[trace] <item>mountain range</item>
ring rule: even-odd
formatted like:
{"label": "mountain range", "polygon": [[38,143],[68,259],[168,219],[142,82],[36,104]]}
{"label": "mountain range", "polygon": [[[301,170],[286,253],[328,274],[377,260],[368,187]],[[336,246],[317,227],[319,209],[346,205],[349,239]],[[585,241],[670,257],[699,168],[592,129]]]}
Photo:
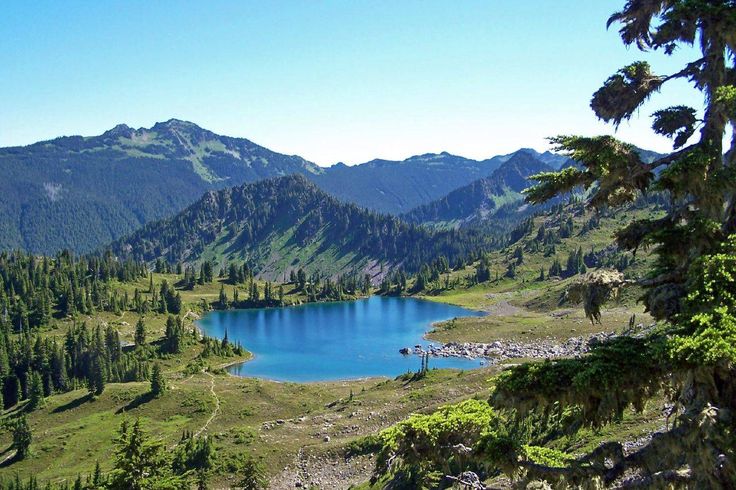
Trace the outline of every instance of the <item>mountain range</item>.
{"label": "mountain range", "polygon": [[[122,124],[96,137],[67,136],[22,147],[0,148],[0,249],[20,248],[36,253],[53,254],[62,248],[84,253],[97,249],[151,222],[174,215],[199,199],[205,192],[279,176],[295,174],[305,176],[321,189],[342,201],[380,212],[398,215],[442,198],[452,191],[489,176],[517,154],[524,153],[556,169],[567,159],[561,155],[524,150],[479,161],[444,153],[415,156],[402,161],[375,160],[355,166],[337,164],[325,169],[298,156],[277,153],[245,139],[218,135],[189,122],[173,119],[147,128],[134,129]],[[426,211],[417,211],[411,218],[416,221]]]}
{"label": "mountain range", "polygon": [[521,153],[531,155],[540,161],[559,168],[568,158],[548,152],[541,154],[531,149],[522,149],[510,154],[496,156],[482,161],[474,160],[450,154],[446,152],[414,156],[402,161],[376,160],[353,166],[338,164],[327,168],[320,174],[309,176],[320,188],[341,199],[370,209],[395,215],[407,213],[417,207],[441,198],[452,191],[490,175],[515,155]]}
{"label": "mountain range", "polygon": [[349,272],[369,273],[376,281],[391,270],[399,267],[412,273],[422,265],[443,256],[451,262],[488,247],[492,237],[472,231],[434,231],[425,227],[408,224],[395,217],[374,212],[339,200],[324,192],[302,175],[290,175],[208,192],[199,200],[175,216],[148,224],[132,234],[113,243],[110,249],[115,256],[150,262],[162,258],[171,263],[191,263],[207,260],[223,265],[227,263],[248,263],[262,278],[275,279],[301,268],[331,276]]}
{"label": "mountain range", "polygon": [[529,186],[528,177],[537,173],[553,171],[553,167],[544,162],[535,154],[528,150],[520,150],[494,171],[491,175],[472,182],[451,192],[439,199],[420,206],[402,216],[406,221],[437,226],[464,226],[489,220],[502,211],[510,212],[522,206],[522,191]]}

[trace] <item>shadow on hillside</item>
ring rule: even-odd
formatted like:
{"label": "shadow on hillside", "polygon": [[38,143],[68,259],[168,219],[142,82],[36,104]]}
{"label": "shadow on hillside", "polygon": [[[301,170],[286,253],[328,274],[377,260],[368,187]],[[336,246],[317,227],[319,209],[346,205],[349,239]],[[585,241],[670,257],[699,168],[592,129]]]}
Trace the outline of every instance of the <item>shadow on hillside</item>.
{"label": "shadow on hillside", "polygon": [[52,413],[59,413],[76,408],[80,406],[84,403],[91,400],[93,396],[91,393],[88,393],[67,403],[59,406],[52,410]]}
{"label": "shadow on hillside", "polygon": [[0,469],[5,468],[11,465],[18,460],[17,456],[17,452],[15,450],[12,445],[5,450],[0,453]]}
{"label": "shadow on hillside", "polygon": [[153,393],[147,391],[147,393],[139,395],[127,404],[116,411],[116,414],[120,414],[136,408],[150,401],[154,398]]}
{"label": "shadow on hillside", "polygon": [[10,408],[6,409],[5,415],[8,417],[15,417],[30,412],[27,401],[23,400],[24,401],[20,401]]}

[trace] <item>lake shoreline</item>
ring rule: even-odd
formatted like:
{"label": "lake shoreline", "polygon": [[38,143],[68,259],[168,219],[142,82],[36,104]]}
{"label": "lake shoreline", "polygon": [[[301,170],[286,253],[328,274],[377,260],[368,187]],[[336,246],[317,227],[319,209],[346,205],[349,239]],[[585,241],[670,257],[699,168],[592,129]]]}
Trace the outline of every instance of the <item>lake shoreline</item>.
{"label": "lake shoreline", "polygon": [[[232,376],[254,378],[283,383],[331,383],[352,382],[371,379],[381,380],[390,379],[418,369],[418,362],[401,355],[399,350],[407,345],[428,344],[426,337],[435,324],[466,316],[482,316],[484,312],[410,297],[389,297],[376,295],[358,300],[301,304],[302,308],[274,307],[211,311],[194,322],[201,335],[221,339],[227,334],[230,342],[237,342],[253,355],[248,360],[230,363],[225,369]],[[465,370],[480,367],[476,362],[459,356],[446,358],[435,367]]]}

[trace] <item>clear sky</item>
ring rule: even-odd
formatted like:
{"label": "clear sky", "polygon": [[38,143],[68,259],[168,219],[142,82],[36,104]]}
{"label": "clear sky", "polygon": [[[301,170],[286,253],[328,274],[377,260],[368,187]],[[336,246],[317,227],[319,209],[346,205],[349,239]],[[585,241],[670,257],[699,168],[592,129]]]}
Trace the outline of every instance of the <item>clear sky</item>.
{"label": "clear sky", "polygon": [[[340,161],[351,164],[378,158],[401,159],[414,154],[444,151],[479,159],[525,147],[548,149],[545,137],[557,134],[600,134],[614,129],[597,121],[588,106],[591,94],[618,68],[637,59],[648,59],[659,74],[677,71],[694,53],[685,50],[670,58],[623,47],[614,28],[606,31],[607,16],[623,5],[623,0],[280,1],[23,1],[3,0],[0,13],[0,146],[21,145],[62,135],[96,135],[122,122],[137,128],[172,118],[189,120],[218,133],[247,138],[281,153],[298,154],[323,166]],[[670,148],[667,140],[651,134],[649,115],[654,109],[675,103],[700,104],[691,88],[682,83],[664,91],[631,122],[622,124],[617,136],[647,148],[664,151]]]}

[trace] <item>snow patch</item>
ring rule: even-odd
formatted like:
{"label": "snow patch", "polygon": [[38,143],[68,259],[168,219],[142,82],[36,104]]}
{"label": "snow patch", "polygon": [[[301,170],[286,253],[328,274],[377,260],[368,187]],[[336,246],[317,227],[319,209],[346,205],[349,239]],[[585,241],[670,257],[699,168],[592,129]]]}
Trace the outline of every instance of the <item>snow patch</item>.
{"label": "snow patch", "polygon": [[62,185],[58,183],[48,182],[43,184],[44,191],[49,199],[53,202],[56,202],[61,199]]}

